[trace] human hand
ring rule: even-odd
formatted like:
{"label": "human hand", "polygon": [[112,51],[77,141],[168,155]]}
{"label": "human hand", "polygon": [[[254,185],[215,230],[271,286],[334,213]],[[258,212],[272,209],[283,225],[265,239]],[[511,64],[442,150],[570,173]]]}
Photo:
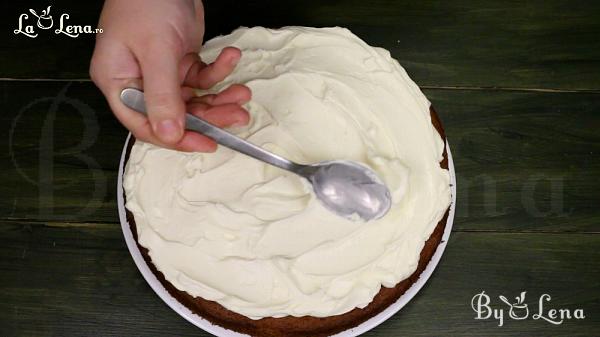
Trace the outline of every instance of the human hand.
{"label": "human hand", "polygon": [[[222,127],[249,122],[248,112],[240,106],[251,98],[250,90],[242,85],[233,85],[216,95],[207,95],[203,97],[194,97],[193,88],[207,89],[221,81],[232,72],[241,56],[241,51],[232,47],[225,48],[212,64],[207,65],[201,61],[198,55],[204,32],[204,11],[200,0],[106,0],[99,23],[104,32],[98,35],[90,69],[91,78],[104,94],[112,110],[121,123],[130,130],[137,139],[165,147],[183,151],[215,151],[216,143],[206,136],[184,130],[184,115],[186,110]],[[120,91],[128,86],[144,89],[148,118],[125,107],[120,101]]]}

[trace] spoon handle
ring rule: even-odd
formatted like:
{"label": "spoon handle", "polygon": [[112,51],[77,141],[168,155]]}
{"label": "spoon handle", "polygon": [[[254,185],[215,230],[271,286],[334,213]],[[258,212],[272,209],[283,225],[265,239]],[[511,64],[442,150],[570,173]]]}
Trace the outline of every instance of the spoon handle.
{"label": "spoon handle", "polygon": [[[195,116],[188,113],[186,115],[186,129],[200,133],[212,138],[219,144],[274,166],[296,173],[303,166],[272,153],[260,147],[234,135]],[[121,101],[128,107],[145,115],[147,114],[144,99],[144,93],[138,89],[132,88],[126,88],[121,93]]]}
{"label": "spoon handle", "polygon": [[287,159],[270,152],[256,145],[234,135],[195,116],[190,114],[186,114],[186,129],[201,133],[213,139],[219,144],[264,162],[283,169],[294,172],[298,164],[292,162]]}

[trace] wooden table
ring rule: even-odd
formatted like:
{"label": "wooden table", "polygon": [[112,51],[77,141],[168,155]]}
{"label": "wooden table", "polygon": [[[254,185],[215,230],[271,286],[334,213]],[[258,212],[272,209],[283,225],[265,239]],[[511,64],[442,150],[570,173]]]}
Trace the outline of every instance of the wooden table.
{"label": "wooden table", "polygon": [[[458,180],[457,211],[453,232],[443,259],[429,282],[401,312],[365,336],[599,336],[600,328],[600,3],[591,1],[536,0],[532,1],[418,1],[366,0],[311,1],[206,0],[207,37],[227,33],[239,25],[276,27],[284,25],[346,26],[369,43],[389,49],[429,97],[441,116],[453,151]],[[93,46],[93,36],[67,37],[45,32],[34,39],[10,33],[16,28],[18,16],[30,7],[45,8],[50,2],[26,3],[14,1],[3,4],[2,48],[0,52],[1,117],[0,204],[0,336],[207,336],[168,308],[143,281],[124,244],[116,209],[116,183],[118,160],[127,132],[112,116],[102,95],[88,79],[88,65]],[[508,307],[499,300],[498,294],[512,299],[524,290],[531,314],[537,313],[540,295],[552,295],[544,310],[555,308],[584,309],[585,319],[570,319],[557,326],[542,319],[513,320],[508,317]],[[102,2],[52,1],[54,15],[69,12],[71,23],[95,26]],[[492,308],[505,309],[503,327],[495,319],[477,320],[470,304],[473,296],[484,291],[491,296]]]}

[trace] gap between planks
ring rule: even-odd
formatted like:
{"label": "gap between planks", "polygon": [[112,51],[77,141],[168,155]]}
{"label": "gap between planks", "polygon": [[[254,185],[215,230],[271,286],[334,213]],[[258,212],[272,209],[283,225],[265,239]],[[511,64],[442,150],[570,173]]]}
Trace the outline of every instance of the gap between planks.
{"label": "gap between planks", "polygon": [[[57,228],[104,229],[114,228],[116,226],[120,226],[120,222],[96,221],[64,221],[56,220],[46,221],[37,219],[17,218],[0,218],[0,225],[10,224],[13,225],[31,225],[43,227]],[[556,234],[560,235],[567,234],[600,234],[598,231],[580,231],[558,230],[514,230],[474,229],[452,229],[452,233],[469,233],[492,234]]]}
{"label": "gap between planks", "polygon": [[[582,88],[567,89],[555,88],[538,88],[516,87],[483,86],[445,86],[423,85],[419,88],[430,90],[462,90],[485,91],[498,91],[521,92],[553,93],[577,93],[596,94],[600,94],[600,89]],[[0,82],[91,82],[91,79],[87,78],[55,79],[51,78],[14,78],[0,77]]]}

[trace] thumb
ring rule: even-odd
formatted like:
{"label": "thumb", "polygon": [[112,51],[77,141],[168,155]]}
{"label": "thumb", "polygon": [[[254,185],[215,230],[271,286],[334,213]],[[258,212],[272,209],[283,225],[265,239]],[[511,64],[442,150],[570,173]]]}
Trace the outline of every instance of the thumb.
{"label": "thumb", "polygon": [[149,48],[143,51],[143,55],[139,59],[142,72],[145,100],[148,117],[154,133],[160,141],[168,145],[173,145],[180,141],[183,136],[184,130],[184,120],[185,106],[181,94],[181,85],[178,72],[179,59],[178,54],[171,49],[162,47],[163,48]]}

